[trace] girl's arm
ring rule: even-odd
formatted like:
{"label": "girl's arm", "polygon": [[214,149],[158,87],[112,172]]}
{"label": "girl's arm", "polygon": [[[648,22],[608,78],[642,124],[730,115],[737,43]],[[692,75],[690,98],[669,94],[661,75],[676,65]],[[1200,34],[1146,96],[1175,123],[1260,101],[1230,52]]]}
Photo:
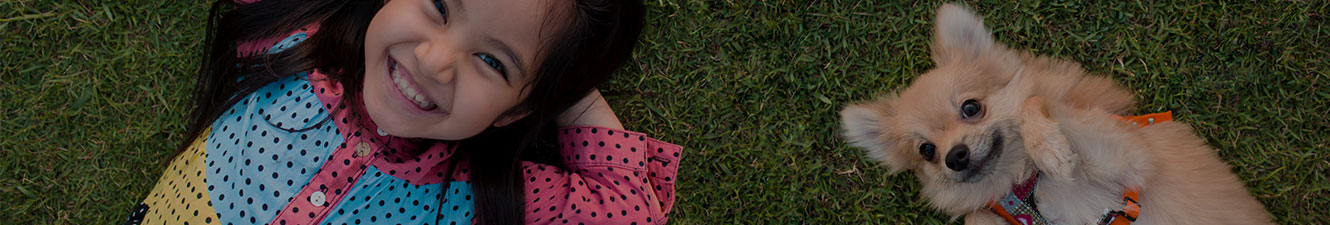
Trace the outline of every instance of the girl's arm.
{"label": "girl's arm", "polygon": [[624,129],[613,110],[609,106],[598,90],[593,89],[590,93],[575,105],[571,107],[557,118],[556,122],[560,127],[577,126],[592,126],[616,129]]}
{"label": "girl's arm", "polygon": [[559,119],[560,125],[565,127],[558,129],[560,154],[568,170],[524,161],[524,170],[527,193],[527,223],[580,224],[664,224],[674,202],[674,184],[682,147],[648,137],[646,134],[622,130],[622,126],[599,93],[594,92]]}

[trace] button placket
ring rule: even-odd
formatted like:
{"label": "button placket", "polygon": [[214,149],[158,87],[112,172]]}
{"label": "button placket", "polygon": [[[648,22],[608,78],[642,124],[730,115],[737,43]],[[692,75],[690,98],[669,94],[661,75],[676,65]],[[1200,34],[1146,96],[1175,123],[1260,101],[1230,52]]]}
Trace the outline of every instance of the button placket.
{"label": "button placket", "polygon": [[326,195],[321,191],[315,191],[309,198],[309,200],[311,204],[317,207],[323,207],[326,202]]}
{"label": "button placket", "polygon": [[[320,171],[301,192],[298,196],[303,197],[303,201],[294,201],[283,210],[273,222],[285,221],[289,224],[296,224],[317,223],[348,194],[353,186],[364,174],[366,166],[374,159],[373,149],[376,148],[365,139],[358,140],[347,140],[347,142],[356,144],[336,150],[330,158],[325,162]],[[286,213],[295,212],[294,208],[300,208],[299,213]],[[309,208],[308,213],[302,209]]]}
{"label": "button placket", "polygon": [[361,142],[357,145],[356,150],[356,156],[359,157],[365,157],[370,155],[372,151],[368,143],[365,142]]}

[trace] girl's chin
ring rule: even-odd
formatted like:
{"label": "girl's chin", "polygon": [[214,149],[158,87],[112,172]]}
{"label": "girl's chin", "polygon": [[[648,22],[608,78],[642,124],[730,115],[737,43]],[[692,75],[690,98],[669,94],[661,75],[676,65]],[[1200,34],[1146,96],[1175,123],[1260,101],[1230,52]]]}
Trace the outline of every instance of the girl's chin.
{"label": "girl's chin", "polygon": [[378,127],[378,129],[389,135],[398,137],[409,138],[430,138],[420,134],[428,132],[420,132],[421,127],[415,127],[422,125],[419,123],[411,123],[408,119],[396,116],[376,116],[371,113],[370,117]]}
{"label": "girl's chin", "polygon": [[404,138],[419,138],[439,140],[454,140],[448,132],[436,131],[445,118],[431,117],[420,117],[417,115],[405,114],[398,110],[394,110],[390,107],[375,107],[373,103],[367,102],[367,109],[366,110],[370,120],[381,130],[387,135]]}
{"label": "girl's chin", "polygon": [[414,121],[417,125],[423,120],[429,120],[431,119],[418,113],[410,113],[402,110],[402,106],[393,104],[392,101],[385,101],[381,99],[371,99],[372,95],[363,95],[366,108],[366,112],[374,124],[381,129],[397,136],[401,136],[409,129],[405,129]]}

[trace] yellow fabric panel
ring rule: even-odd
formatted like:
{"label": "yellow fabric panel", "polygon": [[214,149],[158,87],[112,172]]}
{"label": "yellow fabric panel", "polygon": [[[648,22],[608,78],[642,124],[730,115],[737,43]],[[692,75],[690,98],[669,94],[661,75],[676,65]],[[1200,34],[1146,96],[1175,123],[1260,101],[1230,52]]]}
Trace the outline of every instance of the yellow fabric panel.
{"label": "yellow fabric panel", "polygon": [[219,224],[216,211],[211,205],[206,183],[204,182],[207,138],[211,129],[202,132],[192,145],[173,160],[159,179],[157,184],[144,202],[148,207],[147,213],[143,218],[142,224]]}

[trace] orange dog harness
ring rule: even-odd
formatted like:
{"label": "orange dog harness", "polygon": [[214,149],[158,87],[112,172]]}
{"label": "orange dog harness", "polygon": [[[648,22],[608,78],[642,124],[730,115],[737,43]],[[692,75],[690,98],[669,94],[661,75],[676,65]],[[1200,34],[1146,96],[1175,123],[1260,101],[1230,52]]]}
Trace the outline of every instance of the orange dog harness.
{"label": "orange dog harness", "polygon": [[1156,113],[1144,115],[1136,116],[1125,117],[1119,116],[1114,116],[1114,118],[1120,119],[1133,124],[1139,127],[1146,127],[1146,126],[1161,122],[1172,121],[1173,119],[1171,111],[1165,111],[1167,112]]}
{"label": "orange dog harness", "polygon": [[[1051,224],[1038,212],[1036,200],[1033,196],[1039,175],[1037,172],[1025,181],[1014,186],[1011,191],[999,201],[989,202],[990,208],[997,214],[1013,225],[1042,225]],[[1120,209],[1107,209],[1098,219],[1100,225],[1130,225],[1139,215],[1141,207],[1138,201],[1138,190],[1134,188],[1124,191],[1122,199],[1124,206]],[[1139,127],[1144,127],[1158,123],[1172,120],[1172,113],[1167,112],[1128,117],[1114,116],[1115,118],[1123,120]]]}

